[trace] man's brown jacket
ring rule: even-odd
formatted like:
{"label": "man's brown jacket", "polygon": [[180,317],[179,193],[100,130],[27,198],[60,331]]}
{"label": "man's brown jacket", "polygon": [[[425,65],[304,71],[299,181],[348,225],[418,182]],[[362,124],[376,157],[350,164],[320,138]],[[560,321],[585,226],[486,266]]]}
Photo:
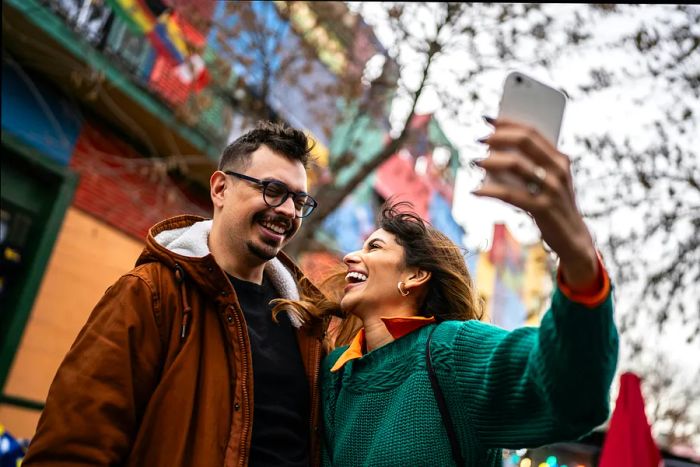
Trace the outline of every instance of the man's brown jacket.
{"label": "man's brown jacket", "polygon": [[[228,278],[209,252],[207,242],[211,222],[194,216],[181,216],[158,223],[149,233],[146,247],[133,270],[120,278],[105,294],[94,310],[61,365],[51,386],[43,413],[23,465],[117,465],[140,466],[246,466],[248,461],[253,415],[253,379],[250,344],[242,311]],[[311,411],[309,415],[310,457],[314,465],[319,464],[319,372],[325,323],[301,323],[290,316],[297,327],[298,342],[310,389]],[[266,265],[266,271],[281,297],[298,298],[297,284],[308,281],[288,258],[281,254]]]}

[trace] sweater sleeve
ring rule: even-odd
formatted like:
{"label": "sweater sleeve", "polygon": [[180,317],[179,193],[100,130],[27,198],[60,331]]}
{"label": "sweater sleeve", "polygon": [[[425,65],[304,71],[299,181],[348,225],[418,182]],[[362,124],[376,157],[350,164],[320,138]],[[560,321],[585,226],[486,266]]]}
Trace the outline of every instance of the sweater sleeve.
{"label": "sweater sleeve", "polygon": [[121,465],[127,457],[145,406],[158,378],[161,343],[155,317],[158,310],[158,297],[144,279],[126,274],[110,287],[97,305],[60,366],[50,388],[43,412],[23,465]]}
{"label": "sweater sleeve", "polygon": [[481,446],[512,448],[529,447],[578,438],[605,421],[609,413],[609,391],[617,361],[618,337],[613,318],[613,309],[611,295],[595,308],[573,302],[557,289],[552,299],[552,304],[538,328],[520,328],[511,332],[476,321],[461,323],[456,330],[445,369],[455,384],[447,388],[451,398],[451,406],[476,435]]}

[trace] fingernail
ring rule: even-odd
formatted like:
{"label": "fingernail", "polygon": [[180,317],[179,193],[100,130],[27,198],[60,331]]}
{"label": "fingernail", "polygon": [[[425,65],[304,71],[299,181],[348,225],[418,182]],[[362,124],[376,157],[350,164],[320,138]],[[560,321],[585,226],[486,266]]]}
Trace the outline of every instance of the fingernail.
{"label": "fingernail", "polygon": [[486,116],[487,115],[482,115],[482,117],[485,121],[487,123],[490,125],[494,125],[494,124],[496,120],[492,117]]}

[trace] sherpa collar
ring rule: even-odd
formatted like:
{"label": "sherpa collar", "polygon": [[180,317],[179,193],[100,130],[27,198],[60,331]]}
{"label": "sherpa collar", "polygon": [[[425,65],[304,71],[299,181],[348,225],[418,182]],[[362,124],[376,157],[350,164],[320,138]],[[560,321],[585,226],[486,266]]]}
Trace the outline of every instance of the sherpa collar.
{"label": "sherpa collar", "polygon": [[[212,227],[212,219],[194,223],[190,226],[160,232],[154,238],[157,243],[172,252],[183,256],[200,258],[209,255],[208,237]],[[294,300],[300,300],[299,292],[295,281],[291,273],[281,262],[277,257],[266,263],[265,271],[273,285],[282,298]],[[288,313],[292,324],[297,328],[301,327],[302,323],[294,314]]]}

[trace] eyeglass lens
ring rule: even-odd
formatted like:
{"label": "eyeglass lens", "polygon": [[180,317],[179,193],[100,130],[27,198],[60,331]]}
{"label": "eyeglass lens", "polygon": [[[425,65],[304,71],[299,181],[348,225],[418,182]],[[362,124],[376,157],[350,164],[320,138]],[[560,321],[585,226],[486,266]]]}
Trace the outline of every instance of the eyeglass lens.
{"label": "eyeglass lens", "polygon": [[300,195],[295,195],[291,193],[286,185],[279,182],[271,181],[265,185],[263,193],[266,203],[273,207],[283,204],[290,195],[293,196],[293,201],[297,212],[301,217],[308,215],[315,206],[310,201],[308,196]]}

